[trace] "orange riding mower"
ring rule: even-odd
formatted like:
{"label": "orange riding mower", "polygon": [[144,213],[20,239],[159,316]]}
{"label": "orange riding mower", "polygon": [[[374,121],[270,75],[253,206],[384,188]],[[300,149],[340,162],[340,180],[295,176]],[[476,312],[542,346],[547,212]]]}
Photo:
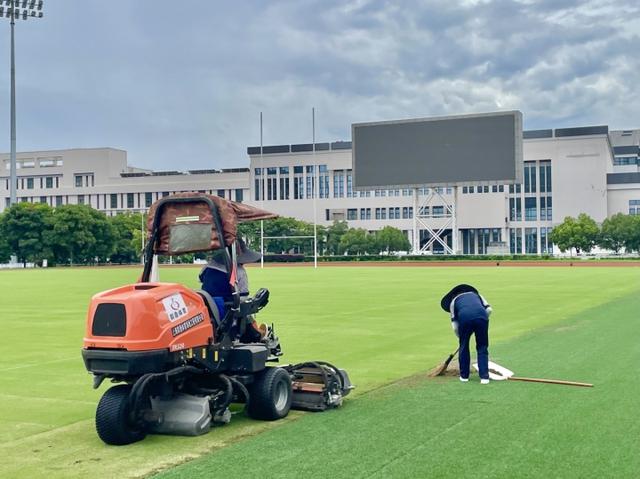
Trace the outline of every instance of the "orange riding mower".
{"label": "orange riding mower", "polygon": [[[160,199],[150,207],[147,223],[148,240],[144,252],[144,269],[139,282],[97,294],[91,299],[82,354],[86,368],[94,377],[93,388],[98,388],[106,378],[118,384],[107,390],[99,401],[96,413],[96,428],[99,436],[106,444],[123,445],[142,440],[148,433],[199,435],[208,432],[213,425],[228,423],[232,416],[230,404],[243,403],[245,412],[254,419],[275,420],[285,417],[291,408],[318,411],[339,406],[353,387],[346,372],[328,363],[319,361],[277,367],[266,363],[277,363],[282,353],[274,328],[256,324],[254,317],[269,302],[269,290],[260,288],[254,296],[240,296],[237,286],[237,226],[239,222],[272,218],[276,215],[250,206],[199,193],[181,193]],[[231,295],[220,299],[203,290],[192,290],[182,284],[158,282],[158,255],[177,255],[204,251],[218,251],[225,266]]]}

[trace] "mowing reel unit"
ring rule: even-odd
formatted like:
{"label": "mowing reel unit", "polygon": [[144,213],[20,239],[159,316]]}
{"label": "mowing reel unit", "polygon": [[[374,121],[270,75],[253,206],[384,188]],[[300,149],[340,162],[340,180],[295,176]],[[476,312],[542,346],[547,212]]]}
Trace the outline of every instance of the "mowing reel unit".
{"label": "mowing reel unit", "polygon": [[351,383],[345,370],[336,367],[326,362],[320,361],[302,363],[283,367],[290,375],[292,380],[293,399],[292,408],[301,410],[314,411],[321,411],[342,405],[343,397],[347,395],[354,387]]}

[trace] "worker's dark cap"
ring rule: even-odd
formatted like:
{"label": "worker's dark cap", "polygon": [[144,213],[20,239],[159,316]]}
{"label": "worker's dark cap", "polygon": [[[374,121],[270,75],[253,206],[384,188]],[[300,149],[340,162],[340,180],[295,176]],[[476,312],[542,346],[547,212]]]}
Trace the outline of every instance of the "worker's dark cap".
{"label": "worker's dark cap", "polygon": [[450,310],[451,303],[455,297],[463,293],[472,292],[477,294],[478,292],[476,288],[470,285],[466,284],[459,284],[450,290],[441,300],[441,306],[444,311],[449,312]]}
{"label": "worker's dark cap", "polygon": [[237,262],[240,264],[244,264],[258,262],[261,258],[261,254],[248,248],[246,244],[242,239],[237,239]]}

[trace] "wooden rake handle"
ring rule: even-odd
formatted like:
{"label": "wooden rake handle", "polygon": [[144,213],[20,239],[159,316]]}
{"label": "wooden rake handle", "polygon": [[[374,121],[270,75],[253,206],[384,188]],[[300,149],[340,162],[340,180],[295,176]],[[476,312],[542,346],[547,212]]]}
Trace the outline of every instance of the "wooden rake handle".
{"label": "wooden rake handle", "polygon": [[542,383],[555,384],[566,385],[584,387],[593,387],[593,384],[589,383],[576,382],[572,381],[558,380],[550,379],[534,378],[520,377],[512,376],[507,379],[510,380],[530,382]]}

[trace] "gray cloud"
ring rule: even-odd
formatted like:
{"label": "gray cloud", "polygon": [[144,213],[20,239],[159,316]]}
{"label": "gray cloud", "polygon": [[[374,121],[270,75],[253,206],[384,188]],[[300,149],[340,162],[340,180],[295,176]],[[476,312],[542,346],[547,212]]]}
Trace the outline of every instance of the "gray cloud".
{"label": "gray cloud", "polygon": [[[187,3],[167,0],[103,1],[48,0],[44,19],[17,24],[18,146],[20,150],[76,147],[111,146],[127,149],[132,165],[160,169],[246,166],[245,146],[259,144],[259,111],[265,112],[265,144],[307,142],[311,140],[311,106],[317,108],[317,140],[349,139],[351,122],[509,109],[522,109],[527,129],[589,124],[608,124],[613,128],[639,127],[636,110],[640,97],[637,81],[640,7],[616,1],[543,0],[377,1],[310,0],[219,2],[197,0]],[[1,68],[0,79],[0,129],[0,151],[9,150],[9,69]],[[8,68],[8,21],[1,22],[0,34]]]}

